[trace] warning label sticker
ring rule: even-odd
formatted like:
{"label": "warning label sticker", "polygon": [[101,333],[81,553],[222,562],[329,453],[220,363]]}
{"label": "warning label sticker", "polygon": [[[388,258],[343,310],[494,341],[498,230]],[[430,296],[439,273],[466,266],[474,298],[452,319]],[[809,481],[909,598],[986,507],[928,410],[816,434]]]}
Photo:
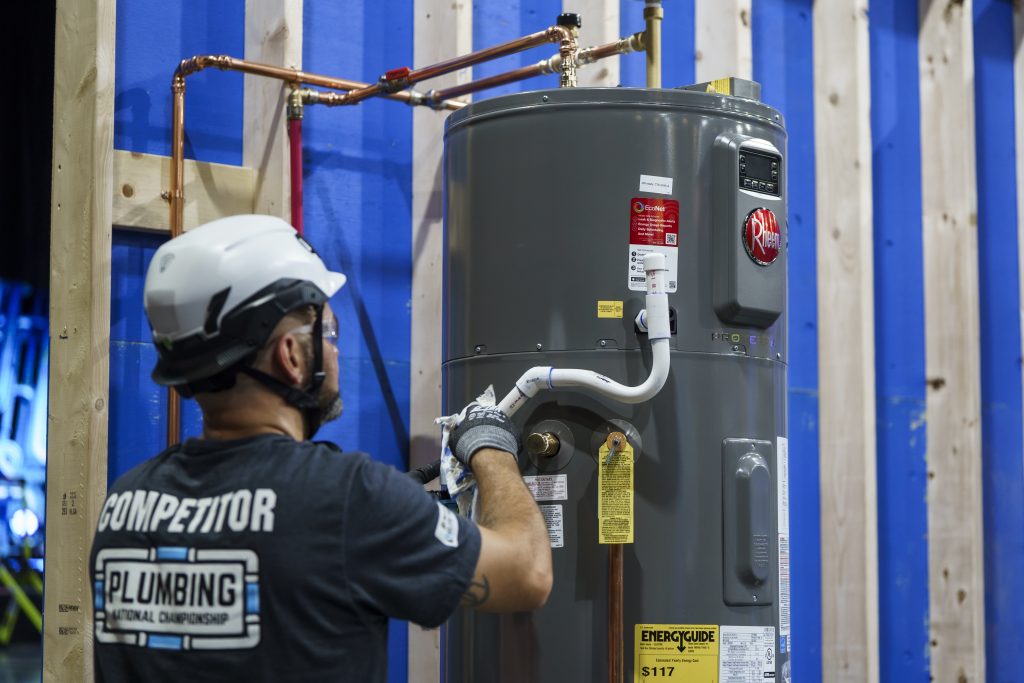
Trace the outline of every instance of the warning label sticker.
{"label": "warning label sticker", "polygon": [[567,500],[567,475],[563,474],[557,475],[528,475],[523,477],[524,482],[536,501]]}
{"label": "warning label sticker", "polygon": [[623,316],[623,301],[603,301],[599,300],[597,303],[597,318],[616,318],[621,319]]}
{"label": "warning label sticker", "polygon": [[598,496],[599,544],[620,544],[633,543],[634,512],[634,473],[633,448],[628,442],[609,457],[609,447],[606,442],[599,450],[599,487]]}
{"label": "warning label sticker", "polygon": [[551,548],[559,548],[564,547],[564,533],[563,508],[561,504],[538,505],[544,518],[548,533]]}
{"label": "warning label sticker", "polygon": [[630,237],[628,251],[628,288],[633,291],[646,291],[646,278],[643,266],[645,256],[650,253],[663,253],[665,257],[668,274],[667,292],[677,291],[678,271],[679,205],[678,200],[635,197],[630,200]]}
{"label": "warning label sticker", "polygon": [[719,671],[719,630],[717,625],[638,624],[635,628],[634,651],[634,681],[638,683],[655,682],[716,683]]}
{"label": "warning label sticker", "polygon": [[728,626],[724,625],[720,627],[719,662],[719,683],[748,683],[754,681],[775,680],[775,628],[770,626]]}

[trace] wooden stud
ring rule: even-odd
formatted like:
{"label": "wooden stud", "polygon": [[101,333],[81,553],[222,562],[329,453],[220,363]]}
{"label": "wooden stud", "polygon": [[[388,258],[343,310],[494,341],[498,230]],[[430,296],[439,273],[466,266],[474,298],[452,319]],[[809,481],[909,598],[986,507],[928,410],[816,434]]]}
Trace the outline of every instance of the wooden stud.
{"label": "wooden stud", "polygon": [[751,0],[695,0],[695,11],[696,82],[704,82],[732,76],[747,79],[752,79]]}
{"label": "wooden stud", "polygon": [[[243,166],[256,170],[256,185],[252,210],[256,213],[278,216],[290,222],[290,186],[289,153],[285,108],[288,86],[280,81],[246,74],[244,78],[244,103]],[[302,0],[246,0],[245,59],[257,62],[300,69],[302,57]]]}
{"label": "wooden stud", "polygon": [[[574,12],[580,14],[582,21],[579,43],[582,48],[612,42],[620,38],[620,0],[563,0],[563,12]],[[578,86],[583,87],[614,87],[620,85],[620,58],[608,58],[581,68],[578,72]],[[635,30],[642,30],[641,22]]]}
{"label": "wooden stud", "polygon": [[933,674],[943,680],[979,683],[985,680],[985,648],[980,403],[980,342],[972,23],[972,2],[920,0],[919,52],[922,170],[923,253],[925,286],[927,470],[930,660]]}
{"label": "wooden stud", "polygon": [[56,10],[51,210],[50,363],[47,451],[47,529],[43,649],[43,681],[93,681],[92,608],[89,553],[96,522],[106,494],[108,427],[108,389],[112,228],[112,155],[116,0],[58,0]]}
{"label": "wooden stud", "polygon": [[[113,224],[118,227],[163,232],[169,232],[169,218],[167,201],[161,195],[169,185],[170,159],[163,156],[115,150],[113,156]],[[185,186],[184,229],[187,230],[217,218],[253,211],[256,174],[251,168],[187,160],[185,162]]]}
{"label": "wooden stud", "polygon": [[[441,295],[443,248],[442,220],[443,185],[442,153],[445,114],[420,107],[413,109],[412,194],[412,293],[410,375],[410,464],[415,467],[437,459],[440,453],[439,427],[432,421],[441,414]],[[472,51],[472,2],[468,0],[416,0],[414,4],[414,66],[424,66]],[[410,623],[408,673],[410,683],[437,683],[440,669],[440,642],[438,629],[426,630]],[[432,88],[441,88],[471,81],[471,70],[466,69],[430,82]]]}
{"label": "wooden stud", "polygon": [[816,4],[813,15],[819,344],[821,491],[822,623],[823,680],[859,682],[879,680],[876,441],[872,210],[872,150],[870,120],[870,84],[867,0],[840,0]]}

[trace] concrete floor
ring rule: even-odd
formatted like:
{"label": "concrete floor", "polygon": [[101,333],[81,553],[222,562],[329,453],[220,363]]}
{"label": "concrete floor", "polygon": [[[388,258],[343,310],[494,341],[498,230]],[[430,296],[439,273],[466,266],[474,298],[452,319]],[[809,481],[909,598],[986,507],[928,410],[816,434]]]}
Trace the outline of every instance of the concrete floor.
{"label": "concrete floor", "polygon": [[0,683],[38,683],[41,679],[42,668],[41,653],[41,642],[17,642],[5,648],[0,647]]}

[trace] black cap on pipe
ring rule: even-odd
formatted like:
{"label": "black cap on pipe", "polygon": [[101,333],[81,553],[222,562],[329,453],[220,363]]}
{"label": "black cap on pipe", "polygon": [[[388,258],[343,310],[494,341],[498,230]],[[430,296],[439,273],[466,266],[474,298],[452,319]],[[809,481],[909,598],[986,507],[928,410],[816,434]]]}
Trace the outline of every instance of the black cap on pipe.
{"label": "black cap on pipe", "polygon": [[580,15],[576,13],[563,13],[558,16],[556,25],[580,29],[582,24]]}

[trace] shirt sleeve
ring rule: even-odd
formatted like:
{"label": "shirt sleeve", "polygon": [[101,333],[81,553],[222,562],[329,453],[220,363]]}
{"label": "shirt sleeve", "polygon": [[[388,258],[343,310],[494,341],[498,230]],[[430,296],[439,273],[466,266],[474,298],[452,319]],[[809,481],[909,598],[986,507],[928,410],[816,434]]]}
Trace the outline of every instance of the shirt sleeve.
{"label": "shirt sleeve", "polygon": [[410,478],[395,469],[364,457],[354,470],[346,505],[344,542],[346,573],[353,599],[361,607],[390,617],[412,621],[426,627],[434,627],[444,622],[456,608],[474,573],[479,556],[481,543],[479,530],[471,520],[461,517],[435,500]]}

